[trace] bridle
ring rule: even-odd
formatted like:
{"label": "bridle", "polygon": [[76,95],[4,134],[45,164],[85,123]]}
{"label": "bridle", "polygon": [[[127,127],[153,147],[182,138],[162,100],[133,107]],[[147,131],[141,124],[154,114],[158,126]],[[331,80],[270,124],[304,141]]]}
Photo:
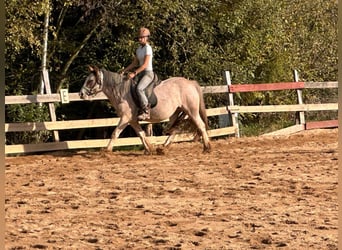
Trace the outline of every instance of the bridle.
{"label": "bridle", "polygon": [[[93,72],[93,73],[95,77],[95,83],[91,86],[89,87],[85,85],[88,85],[88,81],[87,83],[83,85],[81,90],[82,92],[84,91],[87,96],[94,96],[98,93],[102,91],[103,87],[103,73],[100,69],[98,72],[99,73],[99,77],[97,77],[95,72]],[[97,88],[95,87],[98,86]]]}

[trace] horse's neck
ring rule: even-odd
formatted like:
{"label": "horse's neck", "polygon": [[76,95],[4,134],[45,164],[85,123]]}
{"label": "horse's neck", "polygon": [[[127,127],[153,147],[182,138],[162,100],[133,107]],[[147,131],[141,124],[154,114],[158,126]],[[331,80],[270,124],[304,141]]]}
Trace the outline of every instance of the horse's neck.
{"label": "horse's neck", "polygon": [[103,77],[104,75],[103,82],[104,86],[103,87],[103,91],[107,97],[113,105],[113,106],[117,107],[119,103],[126,99],[129,94],[129,84],[120,74],[104,70],[103,71]]}
{"label": "horse's neck", "polygon": [[105,86],[109,87],[107,88],[115,87],[119,86],[123,80],[121,75],[120,74],[105,70],[102,70],[103,76],[104,87]]}

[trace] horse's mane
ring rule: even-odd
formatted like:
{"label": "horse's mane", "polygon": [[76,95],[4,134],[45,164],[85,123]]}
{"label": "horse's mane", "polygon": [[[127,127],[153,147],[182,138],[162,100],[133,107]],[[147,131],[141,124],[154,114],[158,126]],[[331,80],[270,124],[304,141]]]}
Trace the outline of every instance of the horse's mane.
{"label": "horse's mane", "polygon": [[124,76],[120,74],[106,70],[102,69],[104,89],[105,89],[117,96],[123,96],[127,94],[130,90],[130,86],[131,80],[128,79]]}

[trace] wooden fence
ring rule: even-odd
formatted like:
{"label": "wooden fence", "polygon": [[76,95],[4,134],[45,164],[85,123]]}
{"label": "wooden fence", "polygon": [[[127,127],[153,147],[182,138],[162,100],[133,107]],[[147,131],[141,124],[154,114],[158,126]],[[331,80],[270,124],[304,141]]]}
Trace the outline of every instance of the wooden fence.
{"label": "wooden fence", "polygon": [[[329,128],[338,127],[338,120],[331,120],[306,122],[305,117],[305,112],[316,111],[338,111],[338,103],[330,103],[304,104],[303,102],[302,89],[327,89],[338,88],[338,81],[322,82],[302,82],[298,81],[298,75],[297,71],[294,71],[294,82],[283,82],[259,84],[237,84],[231,85],[230,72],[226,70],[224,78],[228,85],[229,101],[229,105],[228,109],[230,112],[232,118],[233,126],[236,127],[236,136],[240,137],[239,122],[238,117],[240,113],[254,113],[277,112],[296,112],[298,115],[298,122],[296,125],[273,132],[265,135],[272,135],[294,133],[303,130],[323,128]],[[268,91],[276,91],[279,90],[296,90],[297,94],[297,104],[289,105],[274,105],[252,106],[238,106],[234,105],[234,94],[245,92]]]}
{"label": "wooden fence", "polygon": [[[338,110],[338,103],[304,104],[302,97],[302,90],[309,88],[338,88],[338,82],[298,82],[295,78],[295,82],[272,83],[260,84],[231,84],[230,74],[227,70],[224,74],[226,85],[202,87],[203,93],[206,94],[227,93],[229,97],[227,106],[207,109],[207,113],[208,117],[213,116],[228,117],[232,123],[226,127],[216,129],[212,129],[208,131],[210,137],[215,137],[233,134],[240,137],[238,117],[240,113],[277,112],[297,112],[300,118],[299,123],[275,133],[289,133],[307,129],[327,127],[337,127],[337,120],[329,121],[305,122],[305,112],[327,110]],[[119,118],[102,118],[100,119],[72,120],[68,121],[24,122],[26,123],[5,123],[5,132],[41,131],[46,130],[54,131],[54,134],[60,130],[88,128],[117,126]],[[234,105],[234,94],[242,92],[265,91],[274,91],[277,90],[297,90],[298,103],[293,105],[242,106],[240,105]],[[55,142],[31,144],[5,145],[5,154],[27,153],[49,151],[72,149],[81,149],[105,147],[110,139],[73,140],[71,141],[60,141],[55,136]],[[77,101],[83,101],[77,93],[69,93],[64,89],[58,94],[31,95],[19,96],[5,96],[5,105],[18,104],[43,103],[54,103],[58,102],[65,103]],[[139,145],[141,143],[139,137],[131,137],[127,138],[119,138],[115,146]],[[162,144],[165,140],[167,136],[151,136],[150,141],[155,144]],[[191,135],[187,134],[181,134],[176,137],[174,141],[187,141],[192,139]],[[104,94],[100,94],[93,100],[107,100]]]}

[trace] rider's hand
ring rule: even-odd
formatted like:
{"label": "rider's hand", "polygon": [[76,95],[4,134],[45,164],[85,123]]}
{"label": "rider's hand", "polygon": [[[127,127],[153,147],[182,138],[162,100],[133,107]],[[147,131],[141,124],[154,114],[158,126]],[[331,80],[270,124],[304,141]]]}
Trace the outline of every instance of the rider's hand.
{"label": "rider's hand", "polygon": [[136,73],[134,72],[130,72],[128,75],[129,80],[130,79],[133,79],[136,75]]}

